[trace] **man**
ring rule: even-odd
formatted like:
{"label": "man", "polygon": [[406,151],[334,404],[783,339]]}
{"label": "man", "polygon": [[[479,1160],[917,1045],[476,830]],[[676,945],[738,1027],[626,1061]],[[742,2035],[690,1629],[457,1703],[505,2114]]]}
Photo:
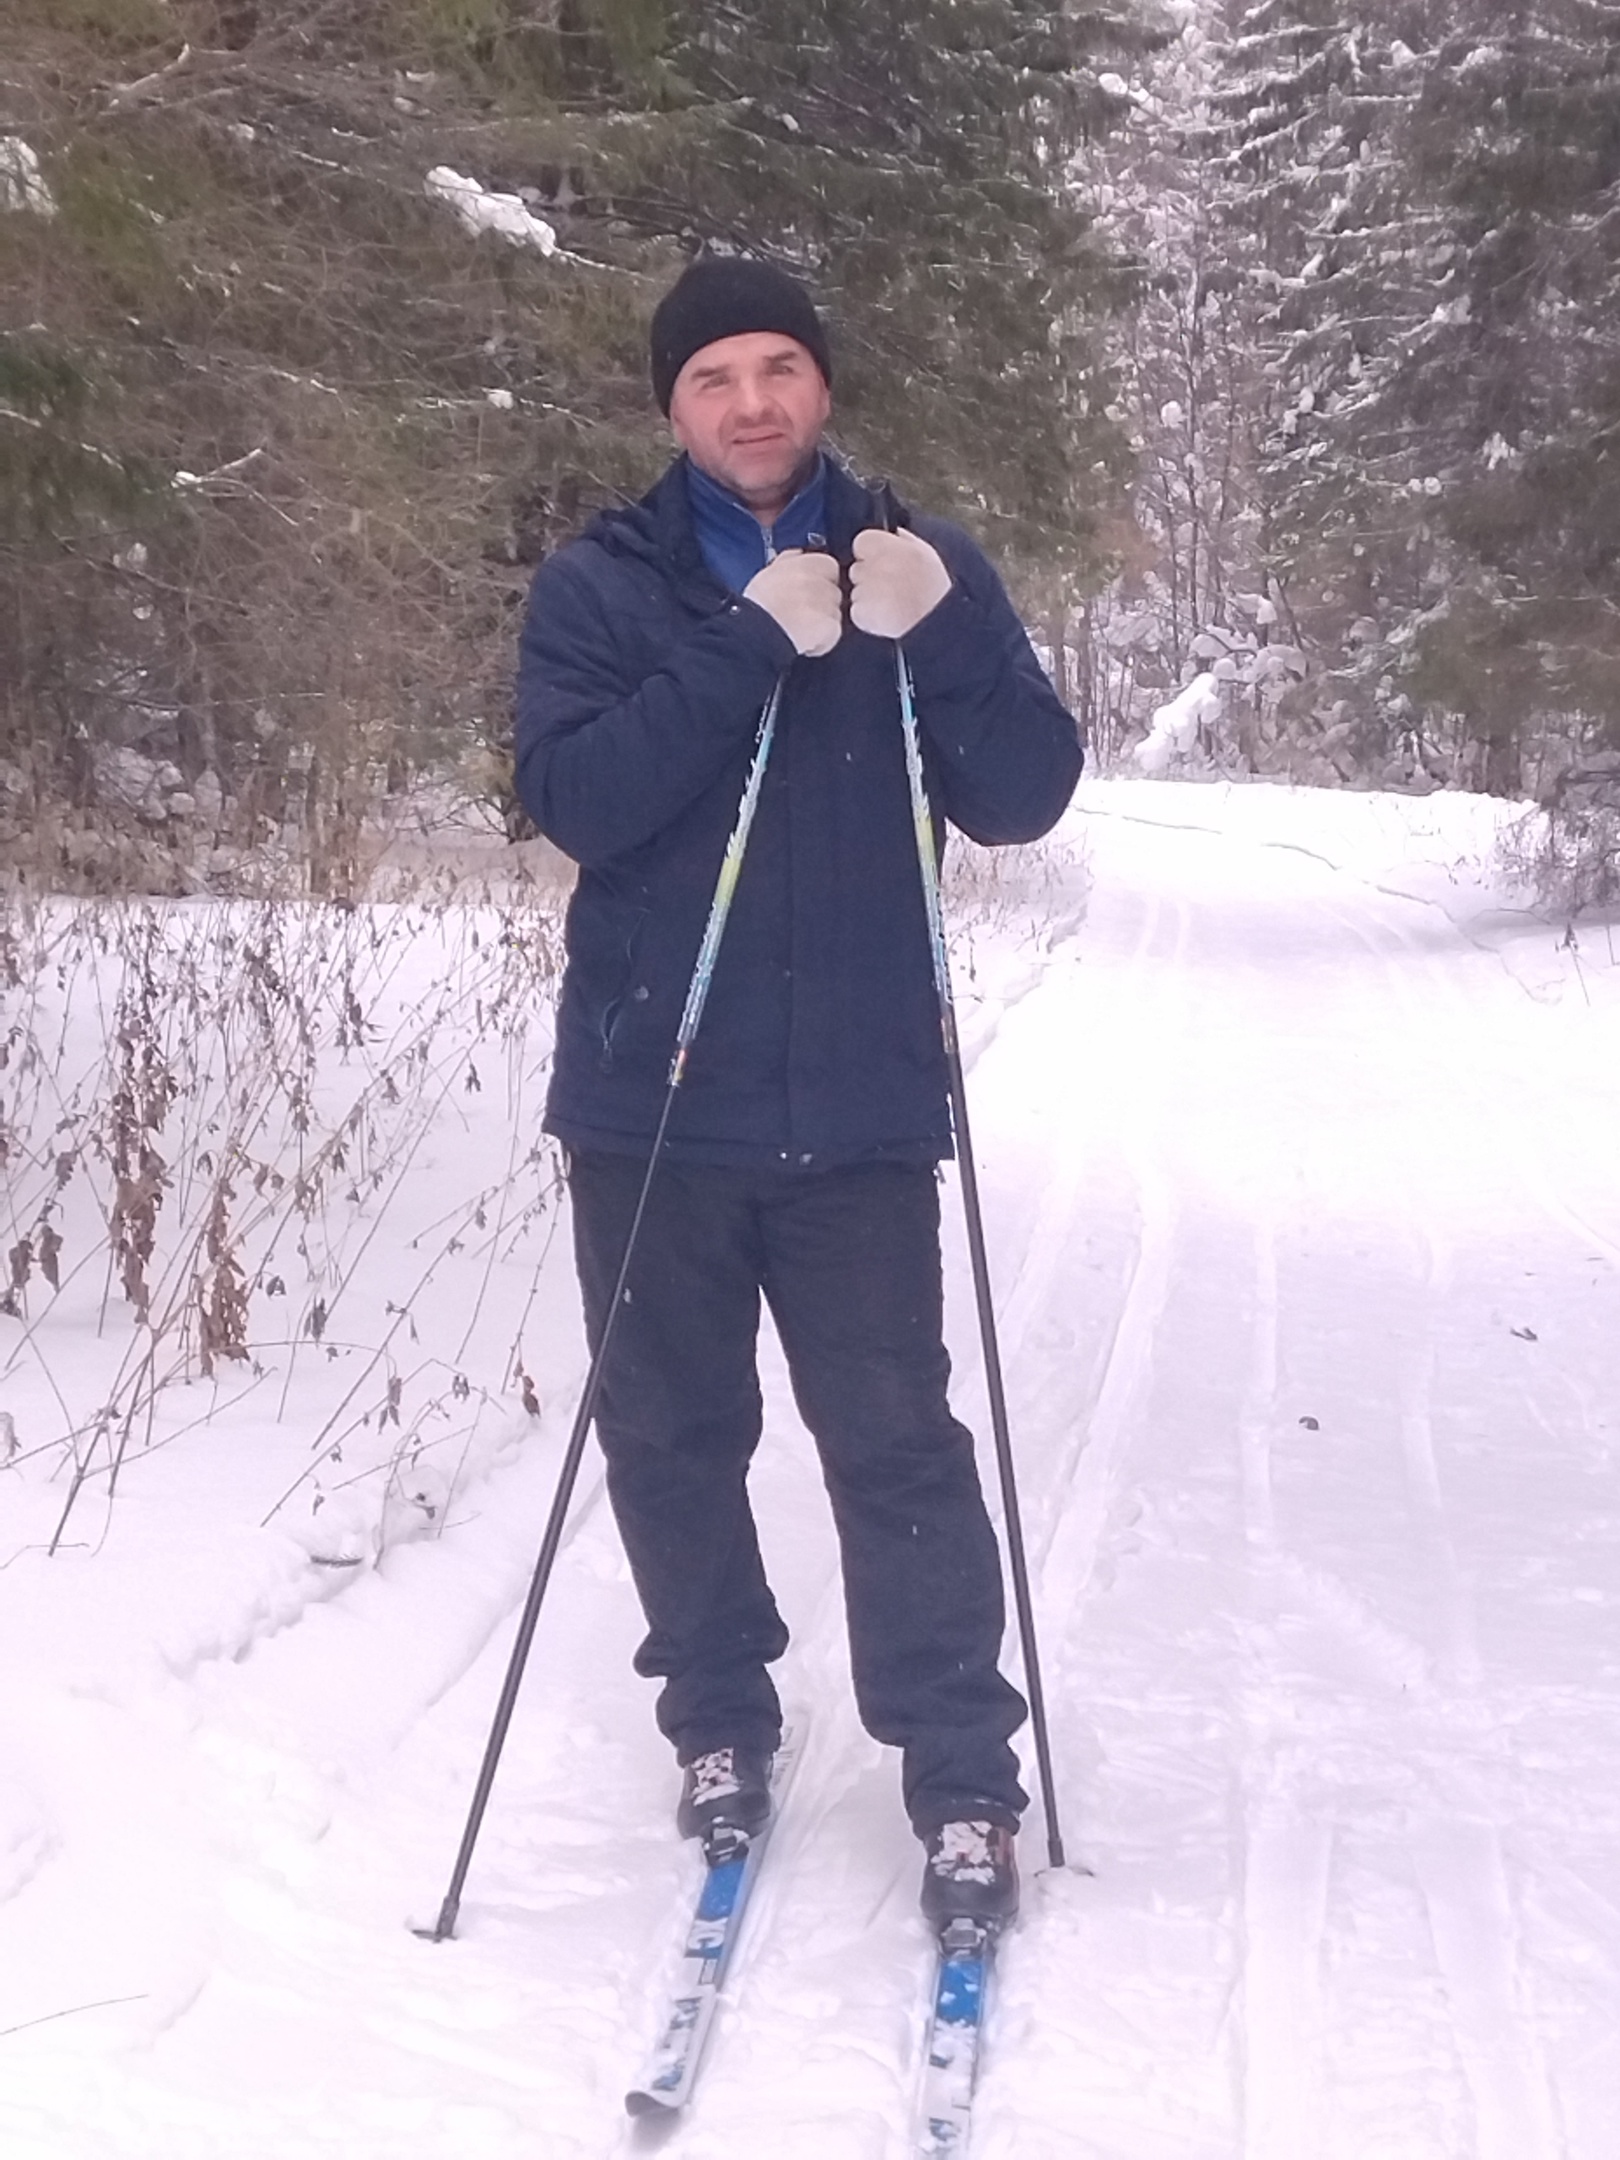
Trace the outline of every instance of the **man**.
{"label": "man", "polygon": [[708,1000],[652,1185],[596,1411],[611,1499],[649,1626],[635,1669],[663,1681],[657,1717],[684,1770],[678,1826],[715,1849],[764,1825],[781,1709],[767,1669],[788,1642],[761,1565],[745,1480],[763,1421],[754,1350],[762,1294],[777,1323],[800,1411],[816,1442],[840,1540],[857,1705],[870,1733],[901,1750],[904,1802],[926,1849],[923,1908],[941,1926],[960,1913],[1002,1924],[1017,1908],[1013,1839],[1025,1800],[1010,1743],[1025,1707],[997,1667],[1004,1618],[999,1562],[966,1431],[949,1413],[942,1327],[937,1164],[952,1152],[946,1072],[903,754],[892,641],[911,664],[934,814],[987,844],[1031,840],[1049,829],[1069,800],[1082,763],[1075,726],[1045,678],[993,570],[964,532],[932,518],[881,531],[869,494],[821,450],[833,372],[823,325],[802,287],[769,265],[731,258],[698,260],[665,295],[652,320],[652,382],[682,454],[641,504],[605,515],[538,569],[521,649],[517,785],[537,825],[578,863],[546,1124],[566,1149],[577,1261],[591,1344],[599,1342],[666,1090],[674,1037],[765,704],[782,684],[776,736]]}

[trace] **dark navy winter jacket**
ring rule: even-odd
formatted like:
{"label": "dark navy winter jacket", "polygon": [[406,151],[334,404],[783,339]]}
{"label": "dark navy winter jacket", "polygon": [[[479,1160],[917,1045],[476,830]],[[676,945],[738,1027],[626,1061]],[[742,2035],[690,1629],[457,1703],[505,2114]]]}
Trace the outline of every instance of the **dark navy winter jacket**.
{"label": "dark navy winter jacket", "polygon": [[[938,1159],[951,1153],[946,1071],[905,771],[893,647],[848,627],[830,655],[802,660],[769,613],[721,586],[705,565],[693,528],[683,460],[637,506],[608,513],[538,568],[522,639],[517,712],[517,788],[536,825],[580,866],[566,924],[567,961],[545,1126],[574,1148],[645,1149],[658,1123],[683,1003],[766,701],[785,674],[776,738],[709,997],[670,1124],[669,1154],[685,1161],[808,1169],[878,1157]],[[1045,677],[993,568],[958,527],[901,513],[949,566],[953,590],[906,638],[934,813],[984,844],[1028,841],[1046,833],[1067,805],[1082,766],[1077,728]],[[846,561],[855,532],[874,521],[869,494],[829,462],[826,515],[829,548]]]}

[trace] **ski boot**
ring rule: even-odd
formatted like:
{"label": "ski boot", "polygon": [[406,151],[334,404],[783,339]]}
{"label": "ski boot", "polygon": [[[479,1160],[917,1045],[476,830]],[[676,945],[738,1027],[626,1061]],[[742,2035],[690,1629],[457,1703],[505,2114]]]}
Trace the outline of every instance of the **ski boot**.
{"label": "ski boot", "polygon": [[945,1822],[925,1838],[926,1859],[921,1896],[922,1914],[936,1932],[943,1935],[953,1922],[963,1921],[997,1934],[1015,1919],[1020,1899],[1013,1830],[981,1819]]}
{"label": "ski boot", "polygon": [[685,1766],[676,1826],[683,1837],[701,1839],[708,1859],[731,1856],[765,1828],[771,1816],[770,1753],[756,1748],[733,1746],[705,1752]]}

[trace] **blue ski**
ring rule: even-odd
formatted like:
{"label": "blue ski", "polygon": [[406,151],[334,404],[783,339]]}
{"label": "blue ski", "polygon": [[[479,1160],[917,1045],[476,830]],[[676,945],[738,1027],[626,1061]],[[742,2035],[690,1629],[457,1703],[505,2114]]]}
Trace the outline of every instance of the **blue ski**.
{"label": "blue ski", "polygon": [[697,1903],[687,1934],[680,1967],[647,2069],[639,2083],[627,2091],[625,2105],[631,2116],[645,2117],[674,2114],[688,2102],[774,1817],[798,1759],[799,1733],[785,1732],[772,1767],[773,1815],[765,1830],[751,1837],[741,1836],[707,1859]]}
{"label": "blue ski", "polygon": [[994,1931],[970,1920],[955,1920],[942,1932],[939,1941],[921,2096],[921,2131],[917,2151],[928,2160],[960,2160],[967,2153],[972,2121],[972,2107],[996,1937]]}

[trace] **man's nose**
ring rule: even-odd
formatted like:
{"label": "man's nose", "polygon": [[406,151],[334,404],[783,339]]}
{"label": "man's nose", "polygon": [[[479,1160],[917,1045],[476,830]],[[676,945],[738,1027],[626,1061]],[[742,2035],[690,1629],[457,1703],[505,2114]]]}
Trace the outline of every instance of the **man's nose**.
{"label": "man's nose", "polygon": [[739,415],[747,417],[762,414],[770,408],[773,402],[773,393],[767,380],[763,378],[746,378],[739,384],[738,409]]}

